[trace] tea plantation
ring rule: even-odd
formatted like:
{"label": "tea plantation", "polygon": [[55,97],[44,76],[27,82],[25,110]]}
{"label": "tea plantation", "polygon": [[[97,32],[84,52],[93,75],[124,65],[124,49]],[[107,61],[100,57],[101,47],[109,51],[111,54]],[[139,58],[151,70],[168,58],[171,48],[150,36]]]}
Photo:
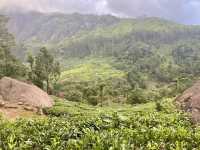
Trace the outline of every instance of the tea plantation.
{"label": "tea plantation", "polygon": [[61,100],[56,98],[56,105],[50,109],[45,109],[45,113],[49,116],[30,119],[19,119],[15,121],[7,121],[1,118],[0,125],[0,146],[2,150],[42,150],[40,149],[49,150],[115,150],[136,150],[140,149],[149,150],[181,150],[200,149],[200,128],[192,123],[189,118],[189,116],[175,109],[172,100],[168,99],[162,101],[161,111],[157,111],[157,107],[154,103],[150,103],[134,106],[132,106],[121,104],[121,106],[112,103],[110,106],[101,107],[97,106],[96,107],[69,101]]}

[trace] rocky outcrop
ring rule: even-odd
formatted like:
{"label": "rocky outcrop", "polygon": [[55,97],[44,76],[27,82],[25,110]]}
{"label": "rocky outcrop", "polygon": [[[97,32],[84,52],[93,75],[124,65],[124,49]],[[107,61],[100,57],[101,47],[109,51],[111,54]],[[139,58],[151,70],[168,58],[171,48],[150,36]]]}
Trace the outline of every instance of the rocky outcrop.
{"label": "rocky outcrop", "polygon": [[198,81],[198,82],[194,84],[191,88],[187,89],[183,94],[176,99],[177,104],[184,110],[187,112],[190,112],[192,116],[193,121],[196,122],[200,122],[200,81]]}
{"label": "rocky outcrop", "polygon": [[28,84],[14,79],[7,77],[5,77],[0,80],[0,102],[2,98],[5,103],[9,103],[22,104],[37,108],[52,107],[54,103],[52,99],[48,96],[49,95],[37,87],[33,85]]}

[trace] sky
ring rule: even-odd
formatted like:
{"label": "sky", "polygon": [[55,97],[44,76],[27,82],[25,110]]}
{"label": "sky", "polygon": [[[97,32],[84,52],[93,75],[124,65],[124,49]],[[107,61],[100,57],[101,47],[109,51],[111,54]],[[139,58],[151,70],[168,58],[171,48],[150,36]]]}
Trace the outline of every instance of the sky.
{"label": "sky", "polygon": [[73,13],[75,12],[87,14],[99,14],[97,15],[105,14],[109,14],[121,17],[134,17],[132,18],[139,17],[159,17],[185,24],[200,24],[200,0],[0,0],[0,9],[6,9],[12,11],[28,11],[26,10],[45,12],[54,12]]}

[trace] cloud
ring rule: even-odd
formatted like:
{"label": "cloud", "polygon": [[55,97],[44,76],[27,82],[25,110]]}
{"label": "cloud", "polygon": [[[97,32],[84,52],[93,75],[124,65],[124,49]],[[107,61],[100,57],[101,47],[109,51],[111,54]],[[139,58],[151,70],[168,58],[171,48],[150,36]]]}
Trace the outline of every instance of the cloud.
{"label": "cloud", "polygon": [[198,0],[131,0],[133,1],[127,0],[123,0],[119,1],[113,0],[107,0],[109,9],[116,13],[123,13],[123,14],[131,17],[133,16],[137,17],[142,16],[150,16],[161,17],[172,20],[184,23],[200,23],[200,19],[196,19],[200,17],[200,9],[199,11],[200,1]]}
{"label": "cloud", "polygon": [[96,8],[101,6],[102,2],[102,0],[0,0],[0,8],[3,9],[7,9],[12,10],[14,7],[14,9],[23,10],[33,10],[43,12],[54,12],[56,11],[68,13],[76,12],[85,13],[97,13]]}
{"label": "cloud", "polygon": [[49,4],[49,0],[41,0],[40,2],[37,0],[0,0],[0,8],[3,9],[8,9],[13,10],[11,9],[16,9],[21,10],[19,9],[28,10],[34,10],[41,11],[43,9],[47,9],[48,7],[45,8],[44,6],[46,6],[43,4]]}
{"label": "cloud", "polygon": [[118,16],[133,17],[146,16],[150,16],[161,17],[179,22],[181,23],[200,24],[200,0],[0,0],[0,9],[19,10],[32,10],[44,12],[53,12],[57,11],[67,13],[79,12],[80,13],[106,14],[110,14]]}

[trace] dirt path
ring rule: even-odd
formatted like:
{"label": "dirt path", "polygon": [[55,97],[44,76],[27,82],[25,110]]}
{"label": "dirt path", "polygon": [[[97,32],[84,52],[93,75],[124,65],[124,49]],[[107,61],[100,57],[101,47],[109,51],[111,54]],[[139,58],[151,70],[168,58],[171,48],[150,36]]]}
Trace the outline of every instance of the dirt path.
{"label": "dirt path", "polygon": [[39,115],[35,112],[37,111],[33,111],[30,106],[26,106],[13,103],[8,104],[8,102],[4,107],[0,107],[0,114],[5,118],[10,120],[14,120],[20,118],[32,118],[42,116],[44,115]]}
{"label": "dirt path", "polygon": [[30,118],[38,116],[37,114],[36,116],[36,113],[29,111],[28,111],[21,109],[4,108],[0,108],[0,112],[3,116],[4,117],[7,119],[16,120],[14,119],[21,118]]}

